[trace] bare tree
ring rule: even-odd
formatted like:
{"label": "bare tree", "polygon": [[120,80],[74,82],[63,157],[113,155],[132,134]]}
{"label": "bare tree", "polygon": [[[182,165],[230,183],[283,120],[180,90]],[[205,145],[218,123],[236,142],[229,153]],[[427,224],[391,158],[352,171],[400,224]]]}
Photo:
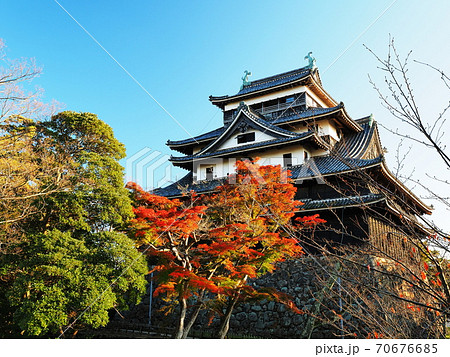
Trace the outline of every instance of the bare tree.
{"label": "bare tree", "polygon": [[56,103],[45,104],[40,99],[42,93],[41,89],[31,89],[31,81],[39,76],[41,70],[35,65],[34,60],[21,59],[17,60],[12,60],[7,57],[4,43],[0,38],[0,229],[1,249],[5,249],[9,241],[19,239],[23,231],[16,225],[31,215],[38,213],[41,206],[38,201],[50,193],[67,188],[69,174],[67,167],[68,158],[63,153],[51,149],[45,136],[39,135],[40,128],[39,123],[47,118],[60,106]]}
{"label": "bare tree", "polygon": [[[328,297],[319,301],[333,301],[336,308],[331,310],[323,304],[321,312],[315,311],[315,316],[335,326],[343,336],[355,334],[361,337],[422,338],[445,336],[447,332],[445,325],[450,315],[450,244],[449,235],[419,213],[414,205],[396,192],[381,184],[370,170],[353,172],[353,177],[344,178],[350,182],[365,182],[375,192],[382,195],[390,205],[390,209],[382,209],[375,205],[361,205],[361,217],[354,219],[353,226],[359,225],[367,239],[346,229],[344,221],[338,233],[352,238],[355,243],[351,246],[337,242],[309,242],[322,256],[321,265],[323,269],[317,280],[319,286],[329,285],[334,287],[320,291]],[[432,181],[425,183],[418,177],[418,170],[405,175],[404,163],[412,158],[401,154],[401,148],[397,148],[396,159],[398,166],[394,173],[400,181],[421,187],[425,193],[424,197],[439,202],[444,209],[450,208],[450,200],[447,194],[450,183],[448,174],[450,167],[450,156],[446,142],[450,101],[444,105],[435,118],[421,112],[409,74],[411,51],[403,59],[391,39],[387,59],[382,59],[369,49],[378,62],[379,68],[385,74],[383,87],[378,86],[374,80],[370,79],[383,105],[398,121],[399,126],[405,125],[411,130],[379,124],[401,138],[400,145],[409,140],[413,148],[422,147],[440,163],[437,173],[433,173],[427,168],[426,177]],[[445,92],[450,90],[450,80],[443,70],[421,61],[413,61],[417,65],[437,74]],[[343,196],[350,196],[349,192],[340,191]],[[371,224],[377,226],[377,230],[370,229]],[[358,196],[356,188],[351,196]],[[444,190],[439,192],[438,185]]]}

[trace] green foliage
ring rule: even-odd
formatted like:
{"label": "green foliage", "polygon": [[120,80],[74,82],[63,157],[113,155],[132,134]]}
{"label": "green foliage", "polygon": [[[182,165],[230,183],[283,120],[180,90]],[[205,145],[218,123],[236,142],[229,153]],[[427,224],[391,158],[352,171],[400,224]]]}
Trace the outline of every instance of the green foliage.
{"label": "green foliage", "polygon": [[54,116],[49,121],[39,123],[40,132],[38,144],[60,152],[64,152],[64,157],[69,156],[72,160],[71,165],[67,170],[72,172],[71,189],[52,196],[47,203],[51,207],[41,221],[44,225],[41,229],[45,229],[48,222],[57,222],[57,228],[62,230],[74,228],[84,230],[101,230],[113,227],[121,227],[132,217],[131,204],[127,191],[123,186],[123,169],[117,161],[125,156],[124,146],[115,138],[112,129],[94,114],[65,111]]}
{"label": "green foliage", "polygon": [[[145,291],[147,267],[145,259],[138,251],[133,241],[120,231],[126,225],[132,214],[131,200],[123,184],[123,169],[117,161],[125,156],[124,146],[115,138],[112,129],[94,114],[65,111],[46,121],[20,120],[9,121],[6,142],[10,143],[10,151],[3,150],[0,168],[14,167],[17,173],[12,179],[6,182],[11,188],[7,199],[0,200],[0,204],[17,209],[13,226],[0,222],[2,230],[8,228],[9,243],[0,250],[0,336],[5,337],[15,336],[21,333],[26,336],[54,336],[69,327],[75,330],[89,326],[94,328],[103,326],[109,321],[108,313],[111,308],[126,309],[130,303],[137,303]],[[31,184],[31,189],[19,191],[15,187],[24,187]],[[23,131],[20,137],[14,134]],[[19,159],[23,161],[23,165],[18,164]],[[17,203],[14,207],[9,202]],[[25,195],[31,197],[24,200]]]}
{"label": "green foliage", "polygon": [[144,275],[147,271],[146,263],[134,247],[133,242],[123,234],[115,232],[104,232],[88,235],[85,240],[73,238],[70,232],[62,232],[54,230],[43,234],[37,234],[30,239],[24,258],[19,264],[22,273],[17,277],[8,293],[8,298],[12,306],[17,308],[14,314],[14,320],[24,332],[25,335],[44,335],[48,333],[56,333],[75,321],[74,327],[90,326],[95,328],[106,325],[108,321],[108,310],[115,306],[122,309],[127,307],[123,294],[127,294],[130,302],[138,303],[140,293],[144,292],[146,283]]}

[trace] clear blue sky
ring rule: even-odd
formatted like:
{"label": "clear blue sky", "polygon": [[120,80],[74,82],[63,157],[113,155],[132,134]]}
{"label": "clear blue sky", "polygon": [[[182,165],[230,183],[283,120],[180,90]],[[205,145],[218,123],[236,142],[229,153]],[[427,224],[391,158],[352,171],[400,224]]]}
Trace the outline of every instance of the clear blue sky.
{"label": "clear blue sky", "polygon": [[[382,56],[386,55],[389,34],[393,34],[400,52],[413,51],[413,58],[428,62],[448,70],[450,54],[449,1],[392,0],[306,1],[178,1],[58,0],[59,4],[74,18],[169,112],[170,116],[53,0],[0,0],[0,37],[5,40],[9,58],[34,57],[44,72],[35,82],[45,90],[45,100],[57,99],[68,110],[94,112],[113,128],[118,139],[125,143],[129,157],[147,147],[167,155],[172,154],[165,144],[167,139],[182,139],[221,126],[221,113],[208,102],[209,95],[235,94],[240,88],[242,72],[247,69],[253,73],[252,80],[305,66],[304,57],[309,50],[314,52],[325,89],[336,99],[344,102],[349,113],[355,119],[373,113],[377,121],[389,126],[394,121],[381,105],[367,78],[369,72],[375,79],[382,80],[374,59],[364,47],[363,43]],[[436,108],[437,99],[447,100],[435,93],[423,68],[419,68],[414,77],[424,109]],[[392,160],[398,140],[382,132],[382,143],[391,151],[387,159]],[[429,157],[420,151],[414,158],[414,165],[419,166],[429,162]],[[180,178],[184,172],[172,169],[171,176]],[[146,187],[157,183],[138,182]],[[162,165],[159,170],[165,170],[167,166]]]}

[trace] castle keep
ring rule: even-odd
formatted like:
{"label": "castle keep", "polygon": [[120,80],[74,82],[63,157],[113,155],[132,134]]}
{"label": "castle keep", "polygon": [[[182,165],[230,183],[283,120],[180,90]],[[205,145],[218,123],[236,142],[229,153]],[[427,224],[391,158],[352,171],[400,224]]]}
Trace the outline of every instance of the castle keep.
{"label": "castle keep", "polygon": [[[397,228],[406,218],[410,222],[416,222],[417,215],[430,214],[432,210],[403,185],[390,171],[385,162],[376,122],[371,115],[360,119],[353,119],[347,112],[343,102],[337,102],[324,88],[314,59],[309,55],[304,59],[309,59],[309,66],[250,82],[248,78],[251,73],[246,70],[241,88],[235,95],[210,96],[209,101],[223,111],[223,123],[215,130],[182,140],[168,140],[167,145],[178,154],[170,159],[173,165],[186,169],[188,173],[180,180],[166,187],[158,189],[154,193],[172,198],[181,197],[183,189],[192,190],[200,194],[211,192],[234,172],[234,164],[237,159],[247,159],[260,158],[259,165],[278,165],[289,170],[297,188],[297,199],[305,203],[300,208],[298,215],[318,214],[328,222],[328,228],[315,233],[316,238],[351,243],[361,239],[373,239],[375,245],[382,246],[397,234]],[[401,244],[392,242],[392,246],[399,254],[403,254]],[[371,214],[362,209],[369,207]]]}

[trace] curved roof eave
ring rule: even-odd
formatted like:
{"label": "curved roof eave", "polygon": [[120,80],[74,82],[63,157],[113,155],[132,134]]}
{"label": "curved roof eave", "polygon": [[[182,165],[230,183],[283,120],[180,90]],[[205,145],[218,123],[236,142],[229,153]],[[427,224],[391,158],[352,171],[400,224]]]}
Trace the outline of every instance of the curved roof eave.
{"label": "curved roof eave", "polygon": [[[196,155],[192,155],[183,157],[172,157],[168,160],[174,163],[184,163],[191,162],[196,159],[200,160],[204,159],[230,155],[239,152],[248,152],[276,147],[282,145],[287,145],[306,140],[311,138],[316,142],[316,134],[313,132],[305,132],[306,135],[290,137],[291,138],[278,139],[257,143],[259,145],[252,144],[230,148],[215,152],[214,152],[209,155],[198,153]],[[320,144],[320,141],[317,143]]]}
{"label": "curved roof eave", "polygon": [[317,114],[312,113],[311,115],[303,117],[294,118],[290,120],[283,121],[278,119],[275,124],[279,125],[283,125],[298,122],[304,122],[310,120],[315,120],[323,118],[340,113],[344,122],[346,126],[358,132],[362,131],[364,129],[356,121],[351,118],[346,110],[343,102],[340,102],[337,106],[328,108],[332,110]]}
{"label": "curved roof eave", "polygon": [[[345,197],[332,199],[312,200],[304,203],[304,205],[299,207],[299,209],[295,211],[298,213],[315,211],[332,210],[346,208],[357,207],[361,207],[367,205],[371,205],[387,200],[384,196],[380,195],[368,194],[370,195],[351,197]],[[333,205],[334,201],[344,201],[339,204]],[[309,209],[308,206],[313,206]],[[302,209],[305,205],[307,207]],[[319,205],[319,207],[316,206]]]}
{"label": "curved roof eave", "polygon": [[[250,92],[239,94],[240,93],[230,96],[210,96],[209,99],[211,103],[223,109],[225,105],[231,102],[236,102],[252,97],[257,96],[279,90],[288,87],[290,87],[310,82],[310,85],[314,86],[318,90],[322,96],[321,100],[322,99],[330,106],[335,106],[338,104],[337,101],[332,98],[330,94],[328,94],[319,82],[315,77],[318,76],[318,71],[317,69],[312,72],[311,71],[303,77],[299,78],[280,84],[259,89]],[[252,83],[256,83],[261,81],[267,80],[267,78],[252,82]],[[277,76],[281,76],[285,74],[281,74]]]}
{"label": "curved roof eave", "polygon": [[307,176],[298,176],[294,178],[293,178],[295,182],[306,180],[315,179],[319,179],[322,177],[332,176],[337,175],[343,175],[347,173],[354,172],[358,170],[364,170],[372,168],[378,166],[380,166],[383,161],[383,157],[380,157],[375,159],[369,160],[365,160],[371,162],[366,165],[367,166],[355,167],[349,167],[346,169],[339,171],[326,172],[324,173],[319,172],[318,174]]}
{"label": "curved roof eave", "polygon": [[241,116],[243,115],[257,126],[263,129],[262,132],[271,132],[279,136],[287,137],[295,137],[299,135],[288,131],[273,125],[260,118],[257,114],[253,113],[247,105],[243,104],[239,107],[239,111],[234,119],[219,136],[216,137],[214,141],[211,142],[202,149],[197,155],[201,155],[206,153],[210,150],[216,145],[222,141],[236,129],[237,123],[241,120]]}
{"label": "curved roof eave", "polygon": [[427,205],[423,202],[410,190],[390,172],[383,160],[381,167],[383,175],[390,181],[395,185],[401,189],[414,203],[417,207],[421,209],[422,213],[424,213],[430,215],[432,212],[432,208]]}

